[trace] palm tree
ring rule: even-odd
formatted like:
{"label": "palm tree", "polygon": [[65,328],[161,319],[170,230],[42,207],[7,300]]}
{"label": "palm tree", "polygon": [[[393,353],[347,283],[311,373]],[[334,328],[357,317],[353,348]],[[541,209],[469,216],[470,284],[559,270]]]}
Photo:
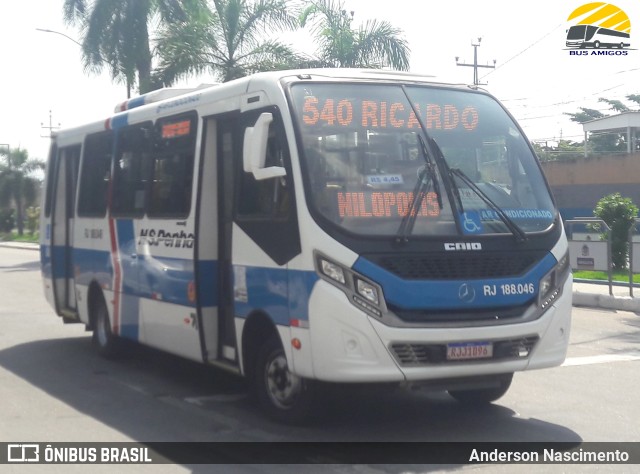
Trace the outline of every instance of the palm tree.
{"label": "palm tree", "polygon": [[109,68],[113,80],[126,82],[129,97],[131,87],[137,82],[140,93],[145,93],[156,88],[152,82],[152,55],[148,25],[159,17],[161,24],[185,19],[185,6],[194,10],[201,1],[194,0],[65,0],[63,10],[66,23],[81,26],[83,33],[82,51],[85,69],[92,72],[100,72],[105,65]]}
{"label": "palm tree", "polygon": [[18,148],[11,150],[4,150],[0,152],[2,156],[2,161],[0,161],[0,207],[8,207],[13,203],[16,209],[16,216],[19,236],[24,234],[24,216],[25,208],[31,205],[35,200],[37,193],[39,182],[36,178],[31,175],[36,171],[44,169],[44,164],[41,160],[33,159],[29,159],[27,150]]}
{"label": "palm tree", "polygon": [[319,45],[319,49],[317,54],[319,63],[327,67],[379,68],[388,67],[399,70],[408,70],[410,49],[407,42],[399,36],[403,32],[386,21],[370,20],[356,30],[351,27],[354,15],[353,11],[347,13],[341,0],[311,0],[300,16],[300,22],[303,27],[309,25],[312,33]]}
{"label": "palm tree", "polygon": [[186,20],[181,22],[165,23],[159,30],[156,51],[161,60],[158,69],[160,80],[169,86],[179,78],[210,71],[224,82],[260,71],[297,67],[305,60],[288,46],[274,39],[265,39],[266,34],[294,29],[298,24],[296,15],[291,12],[286,0],[211,0],[209,10],[199,9],[188,11]]}

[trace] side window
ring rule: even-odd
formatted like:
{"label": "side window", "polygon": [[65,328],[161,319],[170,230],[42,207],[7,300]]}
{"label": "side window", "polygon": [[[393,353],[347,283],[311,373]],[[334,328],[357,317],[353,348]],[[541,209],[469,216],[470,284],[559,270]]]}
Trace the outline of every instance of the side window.
{"label": "side window", "polygon": [[[74,216],[74,209],[77,190],[78,177],[78,173],[80,158],[81,145],[73,145],[60,149],[60,159],[64,160],[65,164],[63,168],[66,175],[64,179],[65,185],[67,187],[65,200],[66,210],[66,216],[70,217]],[[62,178],[58,176],[59,183]]]}
{"label": "side window", "polygon": [[149,217],[185,217],[189,214],[191,201],[197,118],[195,114],[189,114],[160,120],[156,124],[155,133],[156,137],[151,164],[151,177],[148,213]]}
{"label": "side window", "polygon": [[107,131],[86,136],[84,147],[79,189],[78,215],[84,217],[101,217],[105,215],[107,203],[113,141],[113,132]]}
{"label": "side window", "polygon": [[[273,220],[286,219],[289,214],[291,203],[290,188],[287,177],[268,179],[257,181],[252,174],[240,170],[241,175],[239,181],[237,214],[238,218],[263,219]],[[267,145],[266,167],[275,166],[285,167],[289,161],[287,143],[286,145],[284,130],[281,123],[274,113],[274,122],[271,123]]]}
{"label": "side window", "polygon": [[114,164],[114,179],[111,200],[112,215],[119,216],[140,217],[144,214],[145,206],[145,194],[152,149],[152,123],[144,123],[124,128],[119,131],[117,140],[118,144]]}

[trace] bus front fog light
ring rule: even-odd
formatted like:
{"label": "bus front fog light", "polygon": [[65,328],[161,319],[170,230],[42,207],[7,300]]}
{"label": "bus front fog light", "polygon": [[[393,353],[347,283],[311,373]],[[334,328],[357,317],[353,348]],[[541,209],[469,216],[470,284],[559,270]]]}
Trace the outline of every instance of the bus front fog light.
{"label": "bus front fog light", "polygon": [[374,304],[375,305],[379,305],[379,296],[376,287],[369,283],[360,279],[357,279],[356,288],[358,294],[366,300]]}

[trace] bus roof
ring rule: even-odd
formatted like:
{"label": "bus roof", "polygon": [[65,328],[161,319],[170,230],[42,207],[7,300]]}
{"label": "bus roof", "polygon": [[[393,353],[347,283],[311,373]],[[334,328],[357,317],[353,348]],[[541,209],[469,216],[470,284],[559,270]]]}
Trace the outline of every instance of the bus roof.
{"label": "bus roof", "polygon": [[284,80],[288,82],[303,80],[342,81],[347,80],[379,82],[383,81],[421,84],[442,85],[467,89],[477,89],[477,86],[465,84],[454,84],[436,80],[435,76],[392,70],[335,68],[320,68],[314,69],[285,70],[262,72],[224,83],[205,84],[192,88],[165,88],[132,98],[116,105],[114,110],[115,114],[109,115],[103,120],[81,125],[52,133],[53,139],[74,136],[101,131],[117,127],[124,121],[127,113],[133,109],[143,109],[152,104],[160,110],[187,103],[202,94],[221,94],[223,90],[234,89],[240,94],[248,91],[252,82],[267,82],[276,83]]}

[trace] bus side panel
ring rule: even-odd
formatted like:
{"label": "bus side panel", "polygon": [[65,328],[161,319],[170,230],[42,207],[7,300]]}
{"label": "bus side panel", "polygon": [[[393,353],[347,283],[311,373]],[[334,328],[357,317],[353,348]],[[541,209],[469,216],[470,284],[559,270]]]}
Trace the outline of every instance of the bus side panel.
{"label": "bus side panel", "polygon": [[[128,289],[138,300],[141,324],[143,331],[140,337],[141,341],[152,346],[198,361],[202,360],[196,305],[194,261],[194,248],[195,238],[192,219],[181,221],[144,218],[135,222],[134,248],[137,255],[138,279],[137,288]],[[131,308],[132,313],[136,310]]]}

